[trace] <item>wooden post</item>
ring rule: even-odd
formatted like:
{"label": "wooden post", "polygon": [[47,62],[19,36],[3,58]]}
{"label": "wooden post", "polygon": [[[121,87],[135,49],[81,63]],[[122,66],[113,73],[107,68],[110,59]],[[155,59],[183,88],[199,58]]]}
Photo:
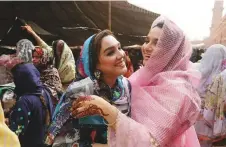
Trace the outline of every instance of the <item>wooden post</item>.
{"label": "wooden post", "polygon": [[111,29],[111,0],[109,0],[108,15],[109,13],[108,18],[108,27],[110,31]]}

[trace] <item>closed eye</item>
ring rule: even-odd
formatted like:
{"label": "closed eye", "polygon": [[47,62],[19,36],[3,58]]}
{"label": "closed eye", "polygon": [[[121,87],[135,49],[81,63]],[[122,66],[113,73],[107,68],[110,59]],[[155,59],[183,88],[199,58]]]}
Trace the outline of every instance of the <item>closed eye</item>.
{"label": "closed eye", "polygon": [[155,45],[157,44],[158,40],[159,39],[153,39],[153,40],[152,44]]}
{"label": "closed eye", "polygon": [[113,55],[115,51],[111,51],[107,53],[107,56],[109,56]]}

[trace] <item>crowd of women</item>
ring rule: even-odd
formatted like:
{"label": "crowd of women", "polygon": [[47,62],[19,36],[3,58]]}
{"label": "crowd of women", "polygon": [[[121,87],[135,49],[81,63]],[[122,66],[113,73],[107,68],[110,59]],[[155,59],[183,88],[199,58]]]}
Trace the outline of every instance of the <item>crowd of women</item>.
{"label": "crowd of women", "polygon": [[3,112],[0,108],[1,139],[0,144],[4,144],[4,147],[43,147],[47,146],[58,147],[154,147],[162,146],[177,147],[210,147],[226,138],[226,109],[225,105],[226,87],[226,48],[222,45],[214,45],[208,48],[198,63],[194,64],[189,61],[192,51],[191,43],[181,29],[169,19],[161,16],[154,21],[142,47],[143,67],[133,73],[127,54],[121,49],[121,45],[110,30],[104,30],[89,37],[84,43],[79,59],[75,61],[71,50],[63,40],[54,41],[51,48],[28,26],[23,26],[35,39],[39,47],[35,47],[28,39],[20,40],[16,45],[16,55],[1,55],[0,64],[11,70],[15,86],[16,102],[11,111],[7,128],[4,122]]}

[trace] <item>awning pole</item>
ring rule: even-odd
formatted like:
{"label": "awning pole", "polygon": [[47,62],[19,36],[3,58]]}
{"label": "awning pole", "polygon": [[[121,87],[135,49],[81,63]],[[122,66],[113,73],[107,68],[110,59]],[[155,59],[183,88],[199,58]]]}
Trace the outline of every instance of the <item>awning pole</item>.
{"label": "awning pole", "polygon": [[109,14],[108,19],[108,27],[110,31],[111,29],[111,0],[109,0],[109,4],[108,13]]}

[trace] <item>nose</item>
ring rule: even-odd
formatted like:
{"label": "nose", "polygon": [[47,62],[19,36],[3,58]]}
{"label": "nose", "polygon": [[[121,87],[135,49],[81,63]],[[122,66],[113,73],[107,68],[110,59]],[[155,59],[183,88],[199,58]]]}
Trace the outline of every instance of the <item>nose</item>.
{"label": "nose", "polygon": [[145,49],[147,44],[145,42],[141,47],[141,50],[143,57],[145,53]]}
{"label": "nose", "polygon": [[117,57],[117,59],[121,59],[125,57],[125,52],[122,50],[118,50]]}
{"label": "nose", "polygon": [[153,50],[152,46],[151,48],[151,44],[150,41],[147,45],[146,42],[142,47],[143,54],[144,52],[145,54],[148,53],[148,54],[152,52]]}

